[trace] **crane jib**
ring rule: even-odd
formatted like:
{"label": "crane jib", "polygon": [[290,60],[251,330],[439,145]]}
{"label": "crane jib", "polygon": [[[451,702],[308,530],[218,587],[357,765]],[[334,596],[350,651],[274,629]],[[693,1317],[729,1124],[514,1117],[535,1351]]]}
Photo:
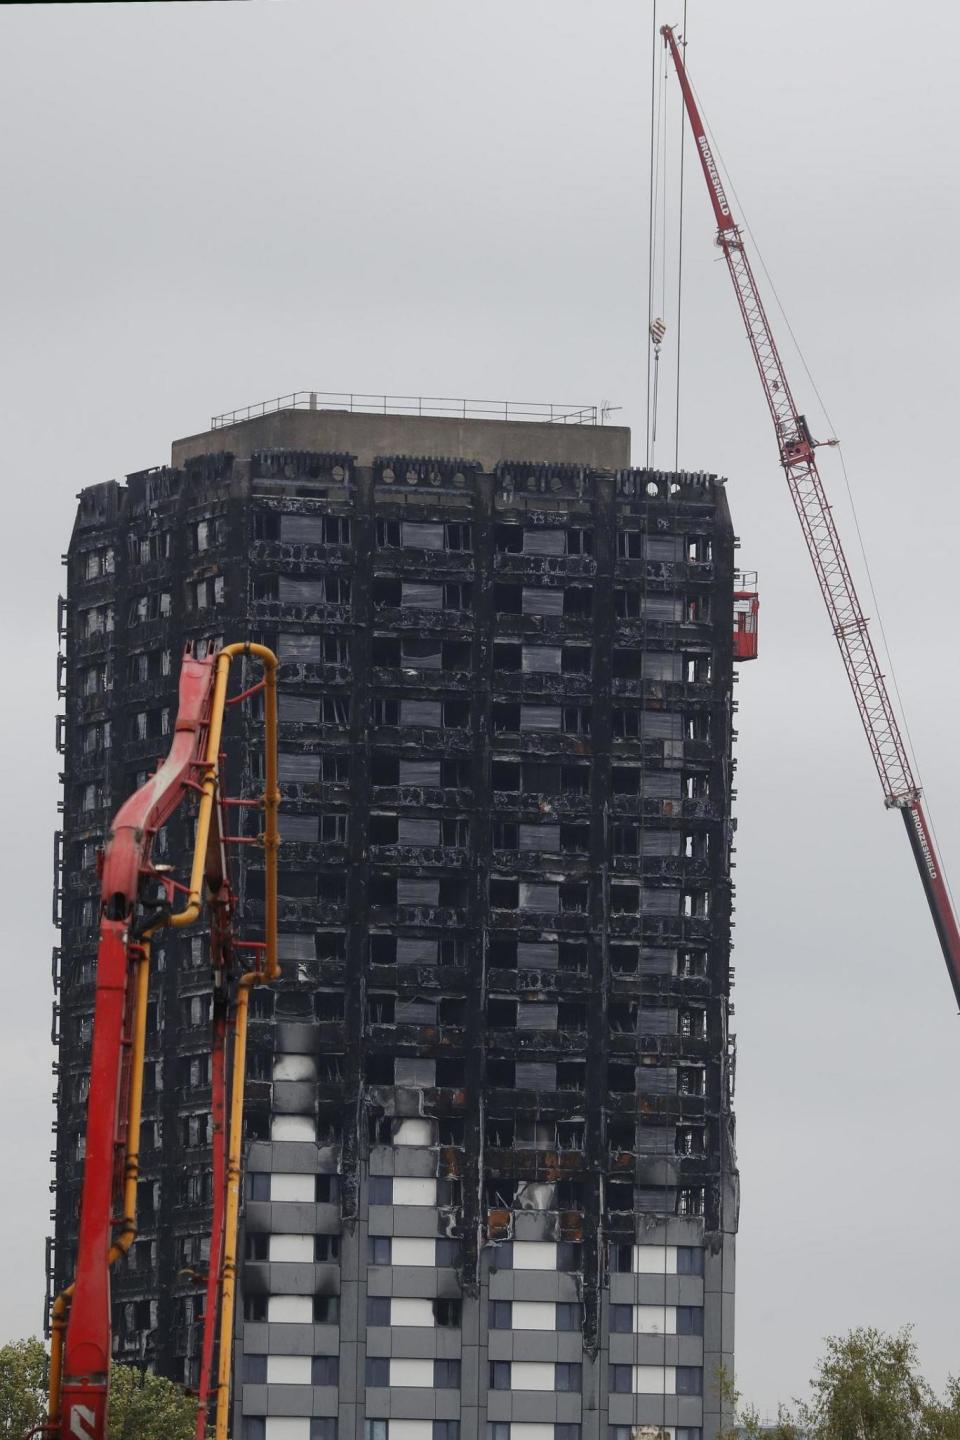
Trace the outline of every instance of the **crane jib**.
{"label": "crane jib", "polygon": [[689,124],[696,142],[726,261],[774,426],[789,489],[887,803],[902,809],[910,843],[955,993],[960,1003],[960,932],[931,831],[922,812],[919,786],[913,776],[906,746],[816,463],[814,443],[805,419],[795,405],[762,297],[726,196],[673,29],[665,25],[660,29],[675,67]]}
{"label": "crane jib", "polygon": [[697,139],[703,165],[711,184],[716,202],[721,214],[732,221],[732,214],[726,198],[722,182],[707,139],[705,135],[701,133]]}

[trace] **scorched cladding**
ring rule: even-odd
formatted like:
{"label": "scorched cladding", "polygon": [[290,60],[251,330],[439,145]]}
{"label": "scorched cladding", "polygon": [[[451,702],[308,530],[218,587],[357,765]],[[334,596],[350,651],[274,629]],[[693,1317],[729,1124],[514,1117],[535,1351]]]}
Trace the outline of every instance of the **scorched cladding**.
{"label": "scorched cladding", "polygon": [[[248,445],[83,491],[69,555],[69,602],[64,608],[65,810],[56,881],[62,914],[56,1284],[67,1282],[75,1233],[95,948],[95,853],[109,815],[166,748],[181,648],[186,638],[258,638],[281,655],[281,985],[255,995],[248,1089],[242,1312],[235,1435],[253,1440],[508,1440],[627,1440],[637,1425],[662,1426],[679,1440],[710,1440],[720,1423],[716,1370],[732,1365],[736,1175],[732,1136],[729,1012],[733,539],[722,481],[564,462],[563,430],[543,463],[491,457],[483,421],[461,426],[460,450],[476,460],[257,448],[253,421]],[[114,1285],[116,1352],[189,1382],[195,1378],[207,1208],[209,1079],[203,1056],[210,995],[204,940],[166,936],[160,948],[151,1017],[140,1238]],[[227,742],[233,790],[254,795],[256,746],[239,715]],[[244,906],[259,914],[264,884],[256,848],[242,847]],[[171,856],[186,853],[186,835],[163,837]]]}

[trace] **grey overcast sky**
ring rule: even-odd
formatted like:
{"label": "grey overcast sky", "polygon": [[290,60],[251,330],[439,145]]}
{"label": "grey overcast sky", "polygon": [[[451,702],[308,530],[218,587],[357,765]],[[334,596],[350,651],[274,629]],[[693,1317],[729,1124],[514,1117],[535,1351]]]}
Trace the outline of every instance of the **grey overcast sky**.
{"label": "grey overcast sky", "polygon": [[[165,460],[172,437],[204,429],[210,414],[300,387],[613,403],[644,457],[652,0],[313,0],[287,3],[3,6],[0,11],[4,496],[2,537],[6,664],[2,757],[5,801],[0,1065],[4,1182],[0,1190],[0,1340],[39,1329],[49,1204],[51,855],[58,789],[54,746],[56,601],[78,488]],[[790,506],[699,174],[687,154],[679,465],[726,473],[743,566],[761,571],[761,660],[739,682],[736,1012],[742,1204],[738,1283],[738,1383],[763,1409],[801,1391],[826,1334],[860,1324],[915,1325],[923,1362],[937,1385],[957,1362],[960,1025],[899,818],[886,813]],[[932,0],[917,14],[888,0],[688,0],[689,65],[754,231],[842,439],[892,650],[947,865],[960,878],[960,779],[956,773],[957,310],[959,7]],[[844,533],[855,542],[835,454],[822,452]],[[672,395],[667,384],[656,462],[672,465]],[[670,195],[676,196],[676,85],[669,92]],[[791,352],[798,390],[817,433],[829,433]],[[664,366],[676,365],[676,318],[670,303]],[[682,6],[660,0],[656,20],[678,21]]]}

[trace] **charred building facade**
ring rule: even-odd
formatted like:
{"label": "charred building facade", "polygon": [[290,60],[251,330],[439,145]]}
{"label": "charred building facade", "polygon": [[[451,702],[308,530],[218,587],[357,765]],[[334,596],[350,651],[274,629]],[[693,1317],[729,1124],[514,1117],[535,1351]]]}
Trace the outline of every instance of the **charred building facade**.
{"label": "charred building facade", "polygon": [[[241,1440],[615,1440],[658,1426],[673,1440],[710,1440],[721,1424],[716,1371],[732,1367],[737,1182],[733,1144],[730,991],[733,535],[721,480],[630,469],[628,431],[600,426],[361,415],[289,409],[176,442],[171,466],[83,490],[68,556],[68,597],[61,607],[64,813],[57,849],[59,1071],[56,1230],[50,1284],[67,1283],[75,1240],[96,947],[96,852],[111,814],[167,749],[183,642],[258,638],[281,655],[281,983],[256,995],[251,1026],[235,1426]],[[189,1383],[196,1377],[209,1190],[207,1027],[211,991],[204,937],[184,934],[159,944],[151,1003],[139,1240],[114,1282],[115,1351]],[[226,743],[234,793],[257,794],[258,717],[237,711]],[[256,847],[238,847],[243,906],[254,925],[262,913],[263,877]],[[172,863],[189,853],[188,818],[158,840]]]}

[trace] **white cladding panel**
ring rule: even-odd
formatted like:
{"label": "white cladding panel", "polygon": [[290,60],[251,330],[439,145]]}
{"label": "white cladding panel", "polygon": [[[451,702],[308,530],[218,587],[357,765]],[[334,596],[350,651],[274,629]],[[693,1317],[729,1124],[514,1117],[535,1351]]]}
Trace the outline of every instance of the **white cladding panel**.
{"label": "white cladding panel", "polygon": [[668,1274],[672,1275],[677,1273],[677,1247],[668,1245],[634,1245],[633,1264],[634,1273],[647,1274]]}
{"label": "white cladding panel", "polygon": [[432,1388],[434,1380],[434,1362],[430,1359],[409,1359],[393,1358],[390,1362],[390,1387]]}
{"label": "white cladding panel", "polygon": [[428,1147],[433,1144],[434,1134],[434,1122],[428,1119],[413,1118],[401,1120],[397,1126],[393,1139],[394,1146],[419,1146]]}
{"label": "white cladding panel", "polygon": [[389,1422],[389,1440],[432,1440],[433,1434],[433,1421],[420,1419],[400,1419],[392,1418]]}
{"label": "white cladding panel", "polygon": [[288,1355],[267,1355],[267,1384],[287,1384],[310,1385],[312,1377],[312,1361],[310,1356]]}
{"label": "white cladding panel", "polygon": [[543,1241],[515,1241],[513,1251],[513,1266],[515,1270],[557,1270],[557,1246],[555,1242]]}
{"label": "white cladding panel", "polygon": [[512,1329],[517,1330],[555,1330],[556,1311],[554,1303],[544,1302],[514,1301],[512,1308]]}
{"label": "white cladding panel", "polygon": [[670,1306],[636,1305],[634,1309],[634,1334],[676,1334],[676,1307]]}
{"label": "white cladding panel", "polygon": [[433,1145],[433,1120],[401,1120],[394,1133],[393,1138],[394,1145]]}
{"label": "white cladding panel", "polygon": [[264,1434],[265,1440],[309,1440],[310,1428],[309,1418],[291,1417],[274,1417],[266,1417]]}
{"label": "white cladding panel", "polygon": [[639,1394],[670,1395],[676,1393],[675,1368],[671,1366],[663,1367],[659,1366],[639,1365],[634,1367],[633,1382],[633,1393]]}
{"label": "white cladding panel", "polygon": [[270,1201],[314,1202],[316,1190],[315,1179],[313,1174],[273,1172],[270,1178]]}
{"label": "white cladding panel", "polygon": [[431,1206],[436,1204],[437,1196],[437,1183],[435,1178],[394,1177],[392,1192],[392,1202],[394,1206],[401,1205]]}
{"label": "white cladding panel", "polygon": [[269,1237],[269,1261],[276,1262],[312,1263],[314,1256],[314,1237],[310,1235],[284,1234],[274,1234]]}
{"label": "white cladding panel", "polygon": [[405,1265],[434,1267],[436,1263],[436,1241],[431,1238],[427,1239],[403,1237],[394,1237],[392,1244],[392,1265],[397,1266]]}
{"label": "white cladding panel", "polygon": [[390,1320],[391,1326],[398,1327],[406,1326],[419,1328],[434,1327],[435,1321],[432,1301],[428,1299],[394,1297],[391,1301]]}
{"label": "white cladding panel", "polygon": [[304,1080],[312,1081],[316,1079],[317,1071],[316,1061],[314,1057],[307,1055],[279,1055],[274,1059],[273,1070],[273,1080],[299,1081]]}
{"label": "white cladding panel", "polygon": [[269,1323],[313,1323],[313,1305],[312,1296],[288,1295],[269,1296],[268,1301],[267,1319]]}
{"label": "white cladding panel", "polygon": [[271,1121],[271,1141],[307,1141],[314,1142],[316,1138],[315,1120],[311,1117],[298,1115],[274,1115]]}
{"label": "white cladding panel", "polygon": [[553,1362],[513,1362],[511,1369],[511,1390],[553,1391],[555,1383],[555,1368]]}

